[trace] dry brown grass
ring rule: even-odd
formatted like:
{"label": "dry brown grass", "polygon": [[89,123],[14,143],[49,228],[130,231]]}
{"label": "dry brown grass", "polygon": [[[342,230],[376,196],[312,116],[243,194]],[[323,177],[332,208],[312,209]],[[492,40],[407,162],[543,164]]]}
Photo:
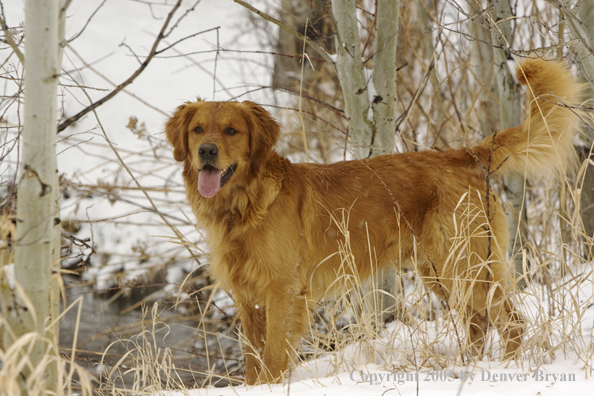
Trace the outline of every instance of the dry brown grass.
{"label": "dry brown grass", "polygon": [[[310,318],[311,334],[298,349],[293,379],[303,376],[317,376],[312,358],[329,364],[330,370],[323,364],[323,375],[344,372],[372,363],[391,371],[405,370],[470,368],[479,363],[466,354],[466,364],[462,363],[455,327],[463,339],[466,332],[457,316],[425,289],[415,271],[416,260],[411,259],[399,274],[397,305],[390,308],[396,320],[381,329],[371,325],[377,323],[370,310],[375,293],[366,293],[357,277],[339,273],[340,291],[335,298],[325,300],[316,306]],[[67,358],[60,359],[58,366],[65,394],[90,393],[122,395],[156,393],[165,390],[189,389],[199,386],[241,383],[241,367],[221,357],[221,342],[230,326],[209,299],[194,300],[187,297],[200,308],[197,340],[202,339],[205,367],[197,368],[191,355],[181,359],[174,348],[166,346],[170,328],[167,318],[163,318],[158,303],[154,303],[149,311],[146,307],[136,326],[121,333],[114,329],[118,339],[112,342],[97,361],[100,365],[99,375],[94,379],[76,363],[78,354],[76,340]],[[518,365],[528,369],[538,369],[557,356],[575,356],[583,362],[585,370],[591,372],[594,353],[591,336],[587,331],[592,323],[584,323],[584,317],[592,317],[594,278],[591,263],[580,258],[583,252],[592,247],[592,240],[578,232],[571,241],[562,245],[565,256],[562,260],[554,238],[560,238],[559,226],[553,227],[545,220],[540,227],[534,224],[532,229],[543,230],[542,245],[530,244],[525,252],[530,281],[527,288],[513,295],[517,305],[527,319],[527,328]],[[0,375],[0,388],[11,390],[21,385],[16,374],[26,362],[26,350],[36,338],[29,334],[0,355],[3,365]],[[344,242],[337,251],[345,269],[353,266],[356,259],[350,251],[348,233],[348,212],[344,211],[343,216],[333,218],[344,232]],[[462,225],[452,250],[452,260],[467,257],[468,238],[476,231]],[[496,332],[491,331],[488,336],[485,359],[496,360],[503,354]],[[542,202],[534,202],[544,213],[554,212],[555,199],[547,199],[550,189],[540,185],[534,192],[542,195]],[[25,387],[34,392],[43,386],[43,367],[37,369]],[[485,209],[468,206],[462,224],[468,224]],[[228,338],[235,346],[237,357],[245,340],[240,336],[241,343]],[[126,352],[111,353],[117,344]],[[571,222],[566,222],[569,229],[580,229]],[[72,304],[68,309],[76,311],[81,306]]]}

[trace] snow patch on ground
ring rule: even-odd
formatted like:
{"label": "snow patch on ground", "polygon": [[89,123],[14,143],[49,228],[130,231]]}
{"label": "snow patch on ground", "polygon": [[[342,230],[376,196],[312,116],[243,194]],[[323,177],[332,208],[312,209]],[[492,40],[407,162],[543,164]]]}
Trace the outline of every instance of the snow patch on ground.
{"label": "snow patch on ground", "polygon": [[520,366],[514,363],[478,362],[475,367],[452,369],[436,369],[422,368],[418,370],[391,371],[374,364],[368,364],[348,370],[343,370],[333,373],[336,363],[332,357],[317,360],[299,368],[292,373],[290,381],[285,384],[197,389],[187,393],[177,392],[170,393],[171,396],[184,395],[196,396],[201,395],[231,396],[239,394],[243,396],[278,395],[336,396],[397,395],[454,395],[463,394],[498,395],[504,394],[554,396],[575,394],[584,395],[590,394],[594,384],[592,373],[584,369],[585,363],[572,352],[564,357],[560,356],[547,365],[535,370]]}

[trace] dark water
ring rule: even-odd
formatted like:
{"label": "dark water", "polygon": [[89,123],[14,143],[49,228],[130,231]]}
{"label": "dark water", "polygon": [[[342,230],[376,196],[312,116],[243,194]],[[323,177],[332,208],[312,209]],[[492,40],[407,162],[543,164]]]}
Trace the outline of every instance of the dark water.
{"label": "dark water", "polygon": [[[156,310],[153,300],[140,305],[137,300],[114,294],[101,294],[89,286],[83,285],[78,278],[65,278],[68,298],[67,306],[81,298],[82,304],[79,320],[79,303],[73,305],[61,322],[60,345],[63,355],[71,356],[75,335],[77,334],[75,358],[78,364],[83,367],[97,379],[97,388],[105,388],[112,380],[120,387],[130,388],[135,380],[134,373],[122,374],[125,370],[137,371],[136,379],[149,372],[149,381],[142,384],[143,388],[158,379],[165,388],[179,389],[182,384],[166,382],[172,378],[178,381],[178,374],[187,389],[208,385],[223,386],[229,385],[229,379],[222,379],[216,375],[226,376],[228,372],[239,381],[242,376],[235,371],[241,370],[240,351],[233,318],[208,313],[203,317],[196,303],[191,302],[174,308],[174,301],[158,300]],[[165,353],[171,354],[171,363],[167,364],[168,369],[174,367],[177,375],[158,369]],[[122,357],[128,353],[128,357],[119,365],[109,380],[105,373],[111,371]],[[214,371],[215,376],[204,375],[209,371]],[[136,309],[129,309],[134,305],[138,305]],[[75,329],[78,321],[78,334]]]}

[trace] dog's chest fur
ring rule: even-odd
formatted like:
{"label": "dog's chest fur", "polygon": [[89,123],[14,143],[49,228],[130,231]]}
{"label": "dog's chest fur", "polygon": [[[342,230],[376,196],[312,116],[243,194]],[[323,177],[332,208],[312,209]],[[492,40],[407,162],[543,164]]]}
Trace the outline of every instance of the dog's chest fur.
{"label": "dog's chest fur", "polygon": [[[277,272],[279,265],[287,258],[282,256],[287,243],[294,243],[299,234],[280,242],[277,235],[286,235],[281,230],[290,224],[279,224],[269,210],[279,210],[277,201],[282,181],[272,175],[268,175],[257,184],[246,186],[230,186],[226,193],[212,198],[203,198],[197,193],[192,178],[186,178],[186,191],[199,224],[207,232],[207,241],[211,252],[210,271],[213,277],[219,281],[224,289],[229,290],[239,298],[239,294],[258,300],[265,299],[264,295],[255,297],[253,290],[264,290],[284,281],[285,277]],[[295,274],[286,279],[294,282]],[[258,303],[264,304],[265,300]]]}

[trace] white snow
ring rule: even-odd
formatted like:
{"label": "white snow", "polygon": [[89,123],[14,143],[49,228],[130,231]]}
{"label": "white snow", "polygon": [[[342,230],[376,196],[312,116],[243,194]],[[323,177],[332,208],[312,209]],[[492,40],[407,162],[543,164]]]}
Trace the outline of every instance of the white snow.
{"label": "white snow", "polygon": [[591,369],[584,369],[589,364],[570,352],[535,370],[513,363],[506,364],[495,362],[478,362],[475,367],[459,368],[421,368],[417,370],[405,370],[389,371],[375,364],[368,364],[350,369],[343,367],[336,370],[336,363],[331,357],[310,362],[292,373],[290,381],[284,384],[249,386],[242,385],[224,388],[211,388],[191,390],[187,393],[173,392],[169,395],[212,396],[229,396],[239,394],[243,396],[286,395],[326,396],[405,395],[501,395],[501,394],[554,396],[567,395],[589,395],[594,386]]}
{"label": "white snow", "polygon": [[[594,384],[594,380],[584,378],[584,373],[574,366],[560,362],[549,367],[547,372],[538,370],[535,374],[525,373],[518,369],[495,366],[479,369],[471,373],[466,373],[466,378],[462,380],[460,371],[452,372],[448,370],[390,373],[373,366],[367,366],[355,371],[327,377],[306,379],[294,382],[289,385],[265,385],[249,387],[243,386],[224,388],[214,388],[190,391],[188,395],[222,396],[233,395],[252,396],[269,395],[318,396],[416,395],[438,396],[443,395],[500,395],[504,394],[552,396],[569,395],[589,395]],[[553,375],[565,375],[565,381],[553,379]],[[182,395],[181,391],[172,395]]]}

